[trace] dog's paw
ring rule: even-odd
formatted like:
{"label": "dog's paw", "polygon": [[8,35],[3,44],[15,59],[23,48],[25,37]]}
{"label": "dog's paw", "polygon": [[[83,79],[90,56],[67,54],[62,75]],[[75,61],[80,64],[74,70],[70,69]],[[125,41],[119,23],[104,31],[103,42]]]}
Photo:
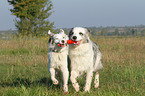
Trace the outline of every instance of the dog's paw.
{"label": "dog's paw", "polygon": [[79,86],[77,82],[74,86],[75,89],[78,93],[79,89]]}
{"label": "dog's paw", "polygon": [[89,87],[85,87],[84,90],[84,92],[88,92],[89,94],[90,88]]}
{"label": "dog's paw", "polygon": [[85,89],[84,92],[88,92],[89,94],[89,90],[87,89]]}
{"label": "dog's paw", "polygon": [[94,85],[95,88],[99,88],[99,84],[98,83]]}
{"label": "dog's paw", "polygon": [[58,80],[53,80],[53,84],[56,85],[60,84],[59,83]]}
{"label": "dog's paw", "polygon": [[68,91],[68,86],[66,85],[63,86],[64,93],[67,93]]}
{"label": "dog's paw", "polygon": [[68,95],[70,93],[68,92],[64,92],[65,95]]}

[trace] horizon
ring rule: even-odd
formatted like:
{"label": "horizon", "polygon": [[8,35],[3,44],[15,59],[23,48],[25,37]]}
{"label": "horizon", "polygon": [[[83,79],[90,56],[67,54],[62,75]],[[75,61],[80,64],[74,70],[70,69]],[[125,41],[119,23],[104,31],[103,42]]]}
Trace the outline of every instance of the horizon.
{"label": "horizon", "polygon": [[[118,28],[126,28],[124,27],[130,28],[128,27],[134,28],[138,28],[142,27],[145,28],[145,25],[134,25],[130,26],[124,25],[126,26],[101,26],[95,27],[97,26],[84,27],[87,28],[97,28],[95,29],[103,28],[101,29],[108,28],[113,28],[111,29]],[[5,31],[6,31],[6,32],[10,30],[11,31],[17,31],[17,29],[10,29],[6,30],[0,30],[0,32]],[[66,30],[71,29],[71,27],[69,28],[54,28],[54,30],[63,29],[68,29]],[[78,27],[83,27],[81,26],[75,26]]]}

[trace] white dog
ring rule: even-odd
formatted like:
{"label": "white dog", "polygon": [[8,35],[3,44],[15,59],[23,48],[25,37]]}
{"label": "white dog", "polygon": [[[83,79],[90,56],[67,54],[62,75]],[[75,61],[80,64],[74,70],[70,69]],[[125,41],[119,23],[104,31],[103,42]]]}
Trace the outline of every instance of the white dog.
{"label": "white dog", "polygon": [[92,78],[93,76],[93,72],[95,72],[95,78],[94,85],[95,83],[95,88],[98,88],[99,84],[99,70],[103,67],[101,63],[101,58],[102,56],[100,51],[98,45],[92,42],[89,37],[89,33],[88,29],[80,27],[74,27],[76,28],[72,28],[72,29],[69,33],[69,39],[70,39],[76,43],[74,43],[69,45],[69,55],[71,62],[71,74],[70,79],[76,91],[79,91],[79,85],[75,79],[84,73],[86,73],[86,82],[85,86],[84,91],[89,92],[91,85]]}
{"label": "white dog", "polygon": [[68,60],[67,62],[68,54],[68,48],[67,43],[68,37],[64,32],[62,29],[61,32],[58,34],[54,34],[49,31],[48,32],[49,36],[50,34],[50,38],[48,42],[49,50],[48,57],[49,61],[49,65],[48,69],[49,69],[51,76],[51,80],[54,82],[52,83],[56,85],[60,82],[55,78],[56,70],[59,76],[58,78],[61,79],[62,77],[63,81],[63,88],[64,92],[68,92],[68,78],[69,74],[68,69]]}

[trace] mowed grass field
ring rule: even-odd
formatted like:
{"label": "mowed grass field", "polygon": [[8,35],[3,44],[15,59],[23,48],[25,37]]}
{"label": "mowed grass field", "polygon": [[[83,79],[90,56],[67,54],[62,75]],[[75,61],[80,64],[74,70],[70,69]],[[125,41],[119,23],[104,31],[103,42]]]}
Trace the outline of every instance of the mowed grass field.
{"label": "mowed grass field", "polygon": [[92,81],[91,89],[89,93],[82,92],[85,84],[85,77],[83,76],[77,79],[79,80],[81,91],[76,93],[69,79],[69,94],[64,94],[62,90],[59,86],[56,86],[52,84],[48,70],[48,51],[47,40],[39,38],[27,39],[29,38],[22,39],[4,40],[0,40],[0,96],[64,96],[62,95],[77,96],[143,96],[145,93],[145,37],[122,37],[118,38],[116,37],[112,38],[108,37],[100,37],[92,40],[97,43],[100,47],[103,56],[102,60],[104,68],[100,72],[100,86],[99,90],[94,88]]}

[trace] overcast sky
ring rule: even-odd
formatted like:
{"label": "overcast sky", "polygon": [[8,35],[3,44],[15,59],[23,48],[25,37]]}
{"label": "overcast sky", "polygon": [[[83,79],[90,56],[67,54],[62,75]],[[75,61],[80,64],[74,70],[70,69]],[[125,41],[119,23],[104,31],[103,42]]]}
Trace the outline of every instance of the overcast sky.
{"label": "overcast sky", "polygon": [[[128,26],[141,25],[141,24],[145,25],[145,0],[52,0],[54,9],[53,7],[54,12],[49,19],[50,21],[54,21],[55,23],[56,28],[69,28],[77,26],[89,27],[93,26],[97,27],[102,26],[123,26],[127,25]],[[12,16],[9,10],[13,6],[8,5],[7,0],[0,0],[0,30],[3,30],[16,29],[13,21],[15,18],[16,17]]]}

